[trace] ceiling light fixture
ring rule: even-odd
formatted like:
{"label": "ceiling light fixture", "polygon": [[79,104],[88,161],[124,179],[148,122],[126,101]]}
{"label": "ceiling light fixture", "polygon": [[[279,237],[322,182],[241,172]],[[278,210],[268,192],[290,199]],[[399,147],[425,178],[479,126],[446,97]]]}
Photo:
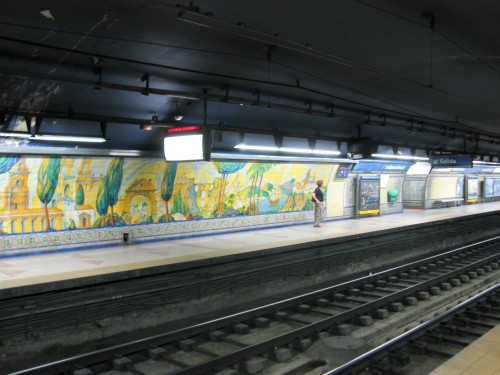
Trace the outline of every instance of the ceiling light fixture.
{"label": "ceiling light fixture", "polygon": [[473,161],[473,164],[476,165],[490,165],[499,166],[500,164],[500,163],[496,162],[492,162],[478,161]]}
{"label": "ceiling light fixture", "polygon": [[67,135],[37,134],[33,136],[30,136],[30,140],[41,141],[45,141],[68,142],[75,142],[80,143],[78,142],[89,143],[99,143],[106,142],[106,138],[102,137],[86,136],[82,136],[72,135],[74,136]]}
{"label": "ceiling light fixture", "polygon": [[0,132],[0,137],[4,137],[21,138],[30,138],[32,135],[30,133],[14,132]]}
{"label": "ceiling light fixture", "polygon": [[303,155],[299,155],[291,156],[293,155],[273,154],[274,155],[266,154],[245,154],[226,152],[211,152],[211,159],[230,160],[245,160],[284,161],[307,162],[323,162],[344,163],[348,163],[355,164],[359,162],[348,159],[331,157],[325,156]]}
{"label": "ceiling light fixture", "polygon": [[141,151],[137,150],[110,150],[109,153],[109,155],[114,156],[135,156],[133,157],[141,156]]}
{"label": "ceiling light fixture", "polygon": [[184,116],[181,113],[179,109],[178,103],[176,103],[176,115],[175,113],[174,118],[176,121],[180,121],[182,120]]}
{"label": "ceiling light fixture", "polygon": [[423,161],[427,161],[430,159],[426,157],[411,156],[407,155],[382,154],[373,154],[370,156],[377,158],[393,159],[398,160],[404,160]]}
{"label": "ceiling light fixture", "polygon": [[258,146],[239,144],[233,148],[246,150],[265,151],[279,152],[290,153],[311,154],[316,155],[340,155],[341,153],[340,151],[332,150],[314,150],[306,148],[294,148],[284,147],[262,146]]}

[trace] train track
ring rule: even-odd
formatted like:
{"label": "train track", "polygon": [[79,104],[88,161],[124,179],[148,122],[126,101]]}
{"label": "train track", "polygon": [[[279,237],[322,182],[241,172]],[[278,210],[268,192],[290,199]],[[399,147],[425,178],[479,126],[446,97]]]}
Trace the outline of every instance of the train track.
{"label": "train track", "polygon": [[65,374],[72,373],[76,375],[125,373],[150,375],[154,374],[177,375],[214,374],[221,375],[265,373],[294,375],[307,374],[316,369],[325,369],[328,365],[327,360],[313,359],[306,355],[316,343],[333,335],[345,337],[368,328],[378,321],[387,321],[398,315],[404,315],[419,305],[440,303],[472,283],[482,284],[498,280],[500,255],[500,238],[491,239],[378,273],[257,308],[203,323],[112,347],[68,358],[55,362],[16,372],[15,374]]}
{"label": "train track", "polygon": [[324,375],[358,375],[403,374],[407,375],[420,374],[425,374],[457,353],[494,327],[500,322],[500,284],[496,284],[485,291],[461,303],[457,306],[435,317],[411,330],[327,373]]}

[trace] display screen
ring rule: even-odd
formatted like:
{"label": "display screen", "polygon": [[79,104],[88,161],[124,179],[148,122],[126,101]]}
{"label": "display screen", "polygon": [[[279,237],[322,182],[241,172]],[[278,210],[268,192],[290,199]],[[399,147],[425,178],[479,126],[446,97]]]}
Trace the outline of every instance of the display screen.
{"label": "display screen", "polygon": [[351,170],[352,166],[352,164],[340,164],[338,168],[336,177],[339,178],[347,178]]}
{"label": "display screen", "polygon": [[164,152],[166,161],[184,161],[203,160],[203,134],[188,134],[184,135],[178,134],[174,136],[167,136],[164,140]]}

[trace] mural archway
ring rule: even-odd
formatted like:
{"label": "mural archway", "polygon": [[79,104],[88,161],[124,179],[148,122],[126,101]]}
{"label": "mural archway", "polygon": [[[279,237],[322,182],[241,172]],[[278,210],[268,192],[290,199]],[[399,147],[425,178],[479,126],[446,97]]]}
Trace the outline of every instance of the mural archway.
{"label": "mural archway", "polygon": [[138,224],[148,222],[149,220],[156,221],[157,219],[157,214],[156,210],[157,200],[156,188],[151,180],[142,179],[134,181],[126,190],[126,193],[122,202],[121,211],[128,224]]}

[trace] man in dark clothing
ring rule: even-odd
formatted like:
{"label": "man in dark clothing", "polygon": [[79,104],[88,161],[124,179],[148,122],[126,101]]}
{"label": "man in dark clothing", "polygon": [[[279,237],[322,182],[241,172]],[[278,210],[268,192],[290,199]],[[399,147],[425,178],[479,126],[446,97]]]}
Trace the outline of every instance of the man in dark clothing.
{"label": "man in dark clothing", "polygon": [[314,203],[314,227],[320,227],[320,222],[324,221],[323,220],[324,214],[325,207],[324,209],[323,197],[323,193],[321,189],[323,185],[323,180],[318,180],[317,183],[317,187],[312,194],[312,200]]}

